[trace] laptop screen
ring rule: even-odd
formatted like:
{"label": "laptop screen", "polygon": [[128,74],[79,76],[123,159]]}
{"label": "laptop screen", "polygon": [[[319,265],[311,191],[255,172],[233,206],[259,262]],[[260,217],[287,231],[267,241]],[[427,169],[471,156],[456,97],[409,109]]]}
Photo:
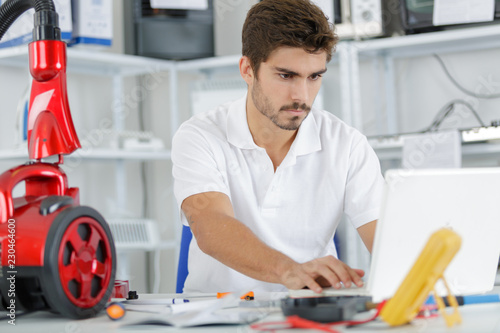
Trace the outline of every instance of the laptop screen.
{"label": "laptop screen", "polygon": [[[386,185],[380,218],[377,225],[370,274],[367,286],[375,302],[389,298],[393,295],[418,257],[432,233],[443,227],[451,228],[462,237],[462,246],[446,270],[445,277],[454,295],[462,295],[486,292],[493,288],[500,254],[500,174],[500,168],[465,168],[459,169],[388,170],[385,176]],[[437,285],[437,291],[444,294],[443,286]]]}

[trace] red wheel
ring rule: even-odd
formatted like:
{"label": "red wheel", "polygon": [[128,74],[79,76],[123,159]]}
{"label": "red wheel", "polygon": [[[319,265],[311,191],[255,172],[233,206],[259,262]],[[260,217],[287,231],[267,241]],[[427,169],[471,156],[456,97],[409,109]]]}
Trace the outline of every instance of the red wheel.
{"label": "red wheel", "polygon": [[45,254],[43,283],[44,295],[49,304],[50,308],[68,317],[77,318],[85,318],[93,316],[102,309],[109,298],[114,284],[116,261],[115,249],[109,227],[100,214],[88,207],[77,206],[61,211],[54,221],[49,232],[46,245],[49,249]]}
{"label": "red wheel", "polygon": [[62,238],[58,256],[59,270],[59,275],[64,292],[73,304],[83,308],[88,308],[96,305],[102,298],[111,279],[111,268],[112,262],[111,248],[105,231],[99,223],[91,218],[87,217],[81,217],[73,221],[64,234]]}

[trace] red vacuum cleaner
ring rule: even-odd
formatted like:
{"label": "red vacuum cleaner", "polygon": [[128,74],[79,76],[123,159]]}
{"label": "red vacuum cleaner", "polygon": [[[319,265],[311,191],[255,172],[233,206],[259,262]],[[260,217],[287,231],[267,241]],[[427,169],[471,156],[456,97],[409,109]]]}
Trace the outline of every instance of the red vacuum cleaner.
{"label": "red vacuum cleaner", "polygon": [[[79,204],[79,189],[68,186],[67,176],[60,166],[63,162],[63,155],[70,154],[81,147],[71,118],[67,95],[66,76],[66,44],[61,41],[57,14],[52,0],[7,0],[0,8],[0,38],[14,21],[26,10],[35,7],[33,41],[29,46],[29,67],[33,79],[28,116],[28,144],[29,162],[11,169],[0,175],[0,308],[6,310],[11,319],[20,313],[45,309],[72,318],[86,318],[94,316],[103,309],[113,290],[116,266],[115,248],[108,224],[96,210]],[[14,198],[12,194],[14,187],[23,182],[25,186],[25,196]],[[51,156],[55,163],[48,163],[41,160]]]}

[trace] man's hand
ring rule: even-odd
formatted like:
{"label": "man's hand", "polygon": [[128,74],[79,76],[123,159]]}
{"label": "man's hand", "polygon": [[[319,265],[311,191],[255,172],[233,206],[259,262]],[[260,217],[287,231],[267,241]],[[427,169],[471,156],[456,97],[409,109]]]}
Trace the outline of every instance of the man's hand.
{"label": "man's hand", "polygon": [[364,271],[359,269],[352,269],[346,264],[332,256],[326,256],[301,264],[294,262],[289,262],[285,264],[284,272],[281,276],[281,283],[289,289],[299,289],[307,287],[317,293],[322,292],[322,287],[328,287],[341,288],[341,281],[348,289],[353,283],[360,288],[363,284],[361,279],[364,275]]}

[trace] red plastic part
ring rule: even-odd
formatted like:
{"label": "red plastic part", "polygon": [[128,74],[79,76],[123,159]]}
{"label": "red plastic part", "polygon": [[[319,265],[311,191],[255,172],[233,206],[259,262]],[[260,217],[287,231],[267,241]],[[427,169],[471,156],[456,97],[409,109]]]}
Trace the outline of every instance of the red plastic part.
{"label": "red plastic part", "polygon": [[[15,222],[16,253],[23,253],[16,256],[16,266],[43,266],[45,244],[48,232],[52,224],[54,216],[41,216],[39,210],[41,201],[49,195],[64,195],[73,197],[73,205],[79,205],[79,188],[68,188],[66,174],[59,166],[46,163],[36,163],[14,167],[0,175],[0,242],[3,248],[8,248],[8,220],[12,218]],[[12,198],[12,189],[24,179],[26,187],[26,195],[18,198]],[[8,251],[3,251],[0,262],[3,267],[8,265]]]}
{"label": "red plastic part", "polygon": [[[103,298],[111,279],[112,265],[112,252],[105,231],[99,223],[93,219],[86,217],[80,217],[71,223],[64,233],[60,245],[58,259],[61,284],[66,295],[71,302],[77,306],[83,308],[89,308],[95,306]],[[88,231],[88,238],[84,240],[78,230],[83,225]],[[70,283],[76,283],[77,287],[77,296],[70,289]],[[69,262],[65,264],[65,251],[70,251],[69,256]],[[93,289],[99,290],[94,296]]]}
{"label": "red plastic part", "polygon": [[129,288],[129,284],[128,280],[115,280],[114,287],[110,298],[128,298]]}
{"label": "red plastic part", "polygon": [[66,44],[60,41],[50,40],[44,40],[29,43],[29,59],[30,71],[33,78],[28,115],[28,144],[29,158],[39,160],[54,155],[69,154],[81,147],[71,117],[67,95],[66,70]]}
{"label": "red plastic part", "polygon": [[5,223],[14,215],[14,201],[12,196],[12,192],[15,186],[22,181],[25,181],[26,187],[26,197],[38,197],[50,195],[65,195],[68,189],[67,184],[67,178],[62,169],[55,165],[44,163],[35,163],[37,164],[22,165],[9,170],[0,175],[0,223]]}

